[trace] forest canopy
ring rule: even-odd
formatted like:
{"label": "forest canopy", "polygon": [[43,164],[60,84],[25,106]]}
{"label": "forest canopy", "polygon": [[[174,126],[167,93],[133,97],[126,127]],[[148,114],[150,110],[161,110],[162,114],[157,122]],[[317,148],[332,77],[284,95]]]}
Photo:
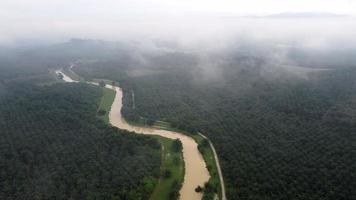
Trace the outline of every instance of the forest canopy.
{"label": "forest canopy", "polygon": [[[262,55],[243,52],[235,50],[209,55],[214,58],[216,65],[212,66],[207,62],[202,63],[212,67],[201,66],[198,55],[168,52],[158,55],[143,55],[144,65],[133,64],[125,59],[129,63],[122,66],[122,61],[108,60],[93,62],[78,62],[73,71],[88,79],[95,77],[114,79],[119,82],[125,93],[123,114],[128,119],[134,121],[143,118],[168,121],[174,127],[193,133],[199,131],[208,136],[216,147],[222,166],[223,175],[226,181],[228,199],[307,199],[351,199],[355,198],[356,178],[356,134],[355,114],[356,110],[356,67],[348,66],[326,65],[327,69],[316,69],[305,66],[296,67],[280,66]],[[131,99],[133,90],[136,99]],[[301,64],[305,64],[305,60],[301,59]]]}
{"label": "forest canopy", "polygon": [[[159,174],[160,158],[160,145],[155,139],[137,135],[111,127],[96,117],[96,113],[102,90],[101,88],[84,84],[55,83],[54,76],[50,76],[47,67],[30,67],[17,71],[15,67],[8,67],[2,66],[0,76],[0,199],[136,199],[147,199],[152,192]],[[38,77],[48,77],[51,82],[44,81]],[[32,75],[37,78],[29,80]]]}

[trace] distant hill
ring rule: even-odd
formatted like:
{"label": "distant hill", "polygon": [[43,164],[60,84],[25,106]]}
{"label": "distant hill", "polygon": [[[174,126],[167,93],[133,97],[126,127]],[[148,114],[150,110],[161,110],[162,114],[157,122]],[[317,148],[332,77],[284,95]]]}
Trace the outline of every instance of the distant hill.
{"label": "distant hill", "polygon": [[348,15],[339,14],[324,12],[285,12],[281,13],[267,15],[263,17],[272,18],[327,18],[344,17],[348,17]]}
{"label": "distant hill", "polygon": [[28,50],[28,49],[24,52],[26,55],[35,56],[47,57],[61,59],[65,58],[69,59],[88,58],[86,59],[93,58],[106,58],[115,56],[120,55],[120,51],[124,46],[126,50],[128,47],[123,44],[119,42],[110,42],[99,40],[74,39],[72,39],[67,42],[48,46],[44,46],[39,48],[35,48]]}

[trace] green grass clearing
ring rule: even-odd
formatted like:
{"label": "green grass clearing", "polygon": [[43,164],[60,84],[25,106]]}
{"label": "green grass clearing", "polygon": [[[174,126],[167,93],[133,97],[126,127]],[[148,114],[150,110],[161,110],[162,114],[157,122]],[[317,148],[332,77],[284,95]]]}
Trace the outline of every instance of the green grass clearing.
{"label": "green grass clearing", "polygon": [[[169,200],[169,194],[171,190],[173,182],[177,180],[181,185],[184,179],[184,163],[181,150],[180,152],[174,152],[172,149],[173,140],[159,136],[152,136],[158,139],[162,146],[161,159],[162,159],[161,170],[161,177],[156,186],[155,190],[151,196],[150,200]],[[170,176],[165,178],[163,174],[165,170],[170,170]]]}
{"label": "green grass clearing", "polygon": [[[102,88],[103,92],[103,94],[99,104],[98,113],[97,111],[99,118],[100,118],[104,120],[104,122],[109,123],[109,113],[116,94],[115,91],[107,88]],[[105,114],[104,112],[105,110]]]}
{"label": "green grass clearing", "polygon": [[163,129],[171,131],[180,132],[190,136],[191,137],[196,141],[201,148],[200,147],[200,152],[202,153],[204,160],[206,164],[211,177],[210,178],[208,182],[211,185],[217,189],[217,193],[220,199],[221,197],[221,188],[219,176],[216,164],[216,161],[212,150],[209,144],[205,145],[203,145],[205,139],[200,135],[198,134],[192,134],[188,132],[180,130],[176,128],[171,127],[170,123],[162,121],[156,121],[154,125],[153,126],[157,128]]}

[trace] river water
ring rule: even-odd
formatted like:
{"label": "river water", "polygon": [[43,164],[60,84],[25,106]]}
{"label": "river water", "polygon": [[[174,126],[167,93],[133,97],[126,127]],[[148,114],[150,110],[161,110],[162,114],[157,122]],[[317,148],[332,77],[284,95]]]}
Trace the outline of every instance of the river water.
{"label": "river water", "polygon": [[[184,181],[182,187],[180,191],[180,200],[202,200],[202,193],[196,193],[195,188],[199,185],[204,187],[204,183],[208,181],[210,177],[208,170],[207,170],[205,162],[197,147],[195,140],[188,136],[181,133],[165,130],[148,127],[141,127],[128,124],[121,114],[123,93],[120,87],[110,85],[106,85],[107,88],[115,90],[116,92],[115,98],[109,114],[109,119],[111,124],[116,127],[126,130],[141,134],[150,135],[157,135],[168,138],[173,139],[178,139],[182,142],[183,150],[183,157],[185,165],[185,170]],[[60,73],[63,75],[63,80],[67,82],[78,82],[73,80],[62,72],[60,71],[56,71],[57,74]],[[96,83],[90,83],[93,84],[98,84]]]}

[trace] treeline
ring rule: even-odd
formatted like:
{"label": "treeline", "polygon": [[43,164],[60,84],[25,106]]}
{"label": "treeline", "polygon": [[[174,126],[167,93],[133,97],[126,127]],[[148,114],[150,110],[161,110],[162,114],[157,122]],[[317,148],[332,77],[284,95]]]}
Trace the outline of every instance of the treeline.
{"label": "treeline", "polygon": [[[229,199],[351,199],[355,194],[354,188],[356,184],[355,170],[355,123],[354,119],[355,93],[355,69],[328,72],[310,82],[292,82],[276,80],[265,80],[261,79],[251,84],[252,88],[246,91],[236,95],[233,88],[206,88],[197,91],[196,86],[185,87],[185,93],[174,95],[165,87],[171,85],[174,78],[156,78],[160,81],[151,85],[146,82],[137,85],[136,91],[136,107],[140,115],[160,115],[172,122],[183,122],[198,129],[208,135],[215,144],[222,161],[223,172],[227,181]],[[146,102],[155,102],[150,105]],[[181,81],[176,85],[182,85]],[[152,99],[156,96],[161,98]],[[177,100],[183,101],[178,104]]]}
{"label": "treeline", "polygon": [[[0,199],[118,199],[148,199],[153,190],[159,175],[160,157],[160,145],[155,139],[126,132],[108,126],[96,117],[97,106],[102,92],[100,88],[83,84],[68,84],[64,83],[50,84],[39,80],[28,82],[26,75],[17,71],[12,71],[11,67],[0,66],[0,72],[0,134]],[[30,67],[22,69],[37,77],[40,75],[47,76],[48,72],[47,67],[31,70]],[[42,87],[38,83],[46,83]]]}
{"label": "treeline", "polygon": [[[199,69],[192,67],[190,71],[185,68],[160,68],[158,72],[147,74],[137,77],[133,76],[124,78],[122,87],[128,91],[133,89],[135,93],[135,109],[132,108],[131,95],[125,95],[124,100],[125,109],[123,114],[131,120],[137,120],[141,116],[145,118],[165,120],[177,127],[191,132],[199,130],[209,137],[215,145],[222,164],[222,169],[226,183],[228,199],[274,199],[301,199],[305,200],[318,199],[354,199],[356,195],[356,123],[356,68],[346,68],[315,72],[301,78],[277,68],[267,69],[263,67],[263,62],[256,62],[247,66],[243,63],[250,63],[253,58],[237,57],[237,61],[228,65],[219,67],[222,78],[196,80],[200,74]],[[119,69],[111,71],[111,77],[124,70],[118,66]],[[78,74],[81,70],[94,73],[90,68],[79,67]]]}

